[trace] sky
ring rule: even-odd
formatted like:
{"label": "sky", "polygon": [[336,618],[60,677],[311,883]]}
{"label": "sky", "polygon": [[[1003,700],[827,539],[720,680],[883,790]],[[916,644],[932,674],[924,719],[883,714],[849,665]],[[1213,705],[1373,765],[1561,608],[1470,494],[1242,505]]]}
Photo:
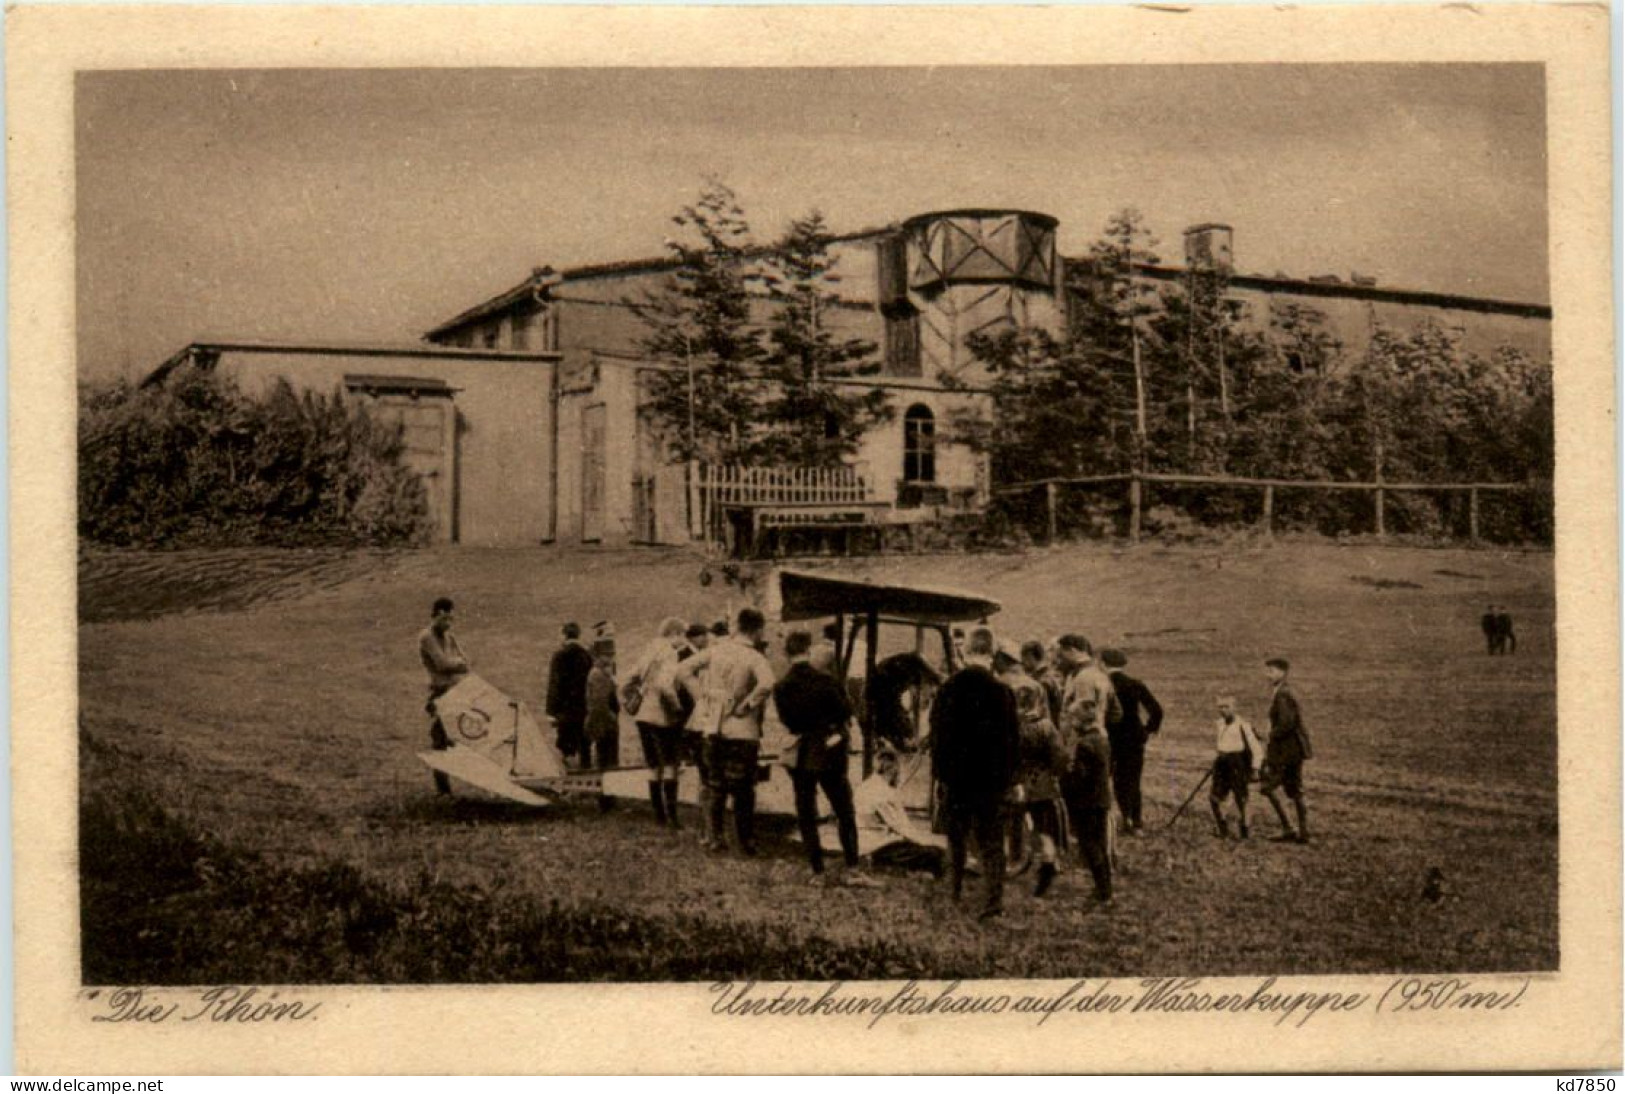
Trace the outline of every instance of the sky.
{"label": "sky", "polygon": [[1248,273],[1374,275],[1383,285],[1542,303],[1548,301],[1545,95],[1539,65],[1352,65],[811,68],[801,69],[148,70],[80,73],[76,87],[77,345],[80,378],[139,377],[187,343],[201,338],[411,343],[432,326],[526,278],[532,268],[657,256],[677,213],[713,174],[735,189],[759,238],[773,239],[791,218],[818,208],[837,232],[879,226],[938,208],[1017,207],[1057,216],[1062,253],[1082,254],[1114,211],[1133,205],[1158,235],[1165,260],[1179,262],[1183,227],[1214,219],[1233,225],[1237,268]]}

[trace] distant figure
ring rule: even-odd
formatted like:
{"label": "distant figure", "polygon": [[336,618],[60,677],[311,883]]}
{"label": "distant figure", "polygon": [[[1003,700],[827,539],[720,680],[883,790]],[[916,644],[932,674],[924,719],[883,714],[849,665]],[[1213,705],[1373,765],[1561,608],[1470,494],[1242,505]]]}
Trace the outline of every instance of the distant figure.
{"label": "distant figure", "polygon": [[[696,696],[696,716],[704,718],[700,728],[707,738],[706,772],[710,780],[709,820],[712,850],[722,850],[723,821],[729,799],[733,800],[735,827],[742,855],[756,855],[754,832],[755,790],[764,708],[774,683],[772,668],[757,648],[765,628],[765,619],[757,609],[745,608],[737,615],[735,636],[712,644],[680,665],[676,684]],[[703,691],[698,680],[704,674]]]}
{"label": "distant figure", "polygon": [[1229,837],[1229,829],[1221,809],[1226,796],[1233,798],[1237,809],[1239,838],[1245,840],[1250,836],[1247,814],[1250,780],[1258,775],[1264,753],[1264,749],[1250,723],[1236,714],[1235,698],[1225,694],[1217,699],[1219,716],[1215,723],[1216,753],[1212,769],[1209,801],[1215,824],[1215,833],[1221,840]]}
{"label": "distant figure", "polygon": [[1050,713],[1049,703],[1042,685],[1031,677],[1024,668],[1022,653],[1013,647],[1001,649],[993,662],[999,679],[1014,693],[1020,730],[1019,786],[1022,792],[1021,812],[1030,818],[1037,841],[1038,870],[1034,896],[1044,897],[1058,872],[1057,853],[1064,840],[1060,796],[1059,780],[1070,764],[1071,757]]}
{"label": "distant figure", "polygon": [[[1282,834],[1276,839],[1281,842],[1308,843],[1307,811],[1303,796],[1302,772],[1304,762],[1313,757],[1311,744],[1296,697],[1288,684],[1289,662],[1281,657],[1266,661],[1266,669],[1273,688],[1269,713],[1270,730],[1261,777],[1261,791],[1270,802],[1282,826]],[[1294,804],[1297,818],[1297,828],[1295,833],[1276,794],[1281,789]]]}
{"label": "distant figure", "polygon": [[827,643],[814,647],[810,633],[798,629],[786,637],[784,651],[791,667],[773,689],[773,701],[781,721],[797,741],[790,771],[800,835],[815,880],[824,875],[824,857],[820,840],[817,795],[821,788],[835,818],[845,866],[849,872],[859,866],[858,835],[848,768],[852,710],[844,688],[833,678],[834,650]]}
{"label": "distant figure", "polygon": [[966,664],[946,680],[931,710],[933,772],[943,788],[950,856],[950,883],[954,901],[961,897],[969,838],[974,834],[981,862],[984,896],[980,918],[985,921],[1002,915],[1005,862],[1002,821],[1005,798],[1019,770],[1020,732],[1014,694],[996,679],[990,667],[995,647],[991,630],[977,626],[966,639]]}
{"label": "distant figure", "polygon": [[668,618],[661,623],[656,637],[645,648],[621,686],[621,707],[634,717],[648,774],[649,794],[657,825],[679,827],[677,807],[683,710],[676,683],[678,665],[687,647],[684,622],[675,618]]}
{"label": "distant figure", "polygon": [[585,743],[583,750],[583,766],[604,769],[618,766],[619,719],[620,705],[615,677],[615,643],[613,637],[601,635],[593,641],[591,652],[594,661],[586,682],[585,693],[587,711],[583,728]]}
{"label": "distant figure", "polygon": [[1503,604],[1497,614],[1497,627],[1500,643],[1500,652],[1504,654],[1515,654],[1517,646],[1517,641],[1514,633],[1512,617]]}
{"label": "distant figure", "polygon": [[1100,659],[1114,687],[1121,713],[1117,719],[1108,719],[1107,730],[1111,751],[1114,791],[1127,831],[1134,834],[1143,833],[1141,783],[1145,752],[1149,738],[1160,730],[1163,717],[1162,708],[1146,684],[1126,673],[1127,656],[1118,649],[1102,650]]}
{"label": "distant figure", "polygon": [[1500,643],[1499,639],[1500,627],[1498,611],[1495,605],[1489,605],[1481,617],[1481,628],[1486,640],[1488,654],[1493,656],[1500,652]]}
{"label": "distant figure", "polygon": [[575,759],[579,752],[581,767],[591,766],[591,748],[585,738],[584,726],[587,713],[586,682],[595,662],[593,656],[581,642],[581,628],[576,622],[567,622],[562,629],[564,643],[553,655],[550,663],[545,706],[546,713],[555,720],[557,748],[568,759]]}
{"label": "distant figure", "polygon": [[[448,750],[452,743],[434,709],[434,701],[447,692],[469,672],[469,662],[452,630],[454,619],[454,605],[451,599],[442,597],[433,602],[431,624],[419,634],[420,657],[429,677],[429,696],[424,710],[433,718],[430,730],[431,745],[436,750]],[[436,770],[433,781],[439,794],[451,794],[451,788],[446,775]]]}

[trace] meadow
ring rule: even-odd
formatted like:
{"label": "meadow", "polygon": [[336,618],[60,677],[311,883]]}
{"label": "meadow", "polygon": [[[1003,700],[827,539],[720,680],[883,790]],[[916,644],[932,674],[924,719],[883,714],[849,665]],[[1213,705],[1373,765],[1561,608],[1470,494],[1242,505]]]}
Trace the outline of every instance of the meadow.
{"label": "meadow", "polygon": [[[634,802],[602,814],[590,803],[530,811],[466,793],[441,801],[414,755],[428,740],[416,639],[436,595],[456,597],[461,639],[481,675],[539,708],[560,624],[613,621],[624,649],[637,649],[663,615],[712,620],[739,603],[736,589],[698,581],[702,559],[678,550],[83,551],[80,563],[80,802],[84,977],[87,983],[387,982],[1015,976],[1063,977],[1556,969],[1559,957],[1553,559],[1549,553],[1277,542],[1273,545],[1124,549],[1078,545],[1010,554],[886,557],[839,562],[842,574],[976,590],[1005,605],[991,625],[1013,639],[1076,631],[1126,650],[1169,714],[1146,759],[1146,838],[1123,841],[1116,905],[1094,909],[1085,870],[1072,866],[1042,902],[1014,883],[1005,925],[980,927],[927,874],[878,871],[879,889],[812,889],[788,822],[769,827],[762,860],[706,855],[688,830],[665,832]],[[1263,658],[1287,655],[1317,750],[1307,773],[1315,841],[1307,847],[1273,844],[1268,806],[1255,799],[1253,840],[1216,840],[1201,797],[1174,827],[1166,823],[1211,760],[1214,695],[1234,692],[1243,715],[1264,723],[1268,697]],[[1487,657],[1477,619],[1488,602],[1508,604],[1518,631],[1516,656]],[[1430,867],[1444,873],[1443,899],[1422,897]]]}

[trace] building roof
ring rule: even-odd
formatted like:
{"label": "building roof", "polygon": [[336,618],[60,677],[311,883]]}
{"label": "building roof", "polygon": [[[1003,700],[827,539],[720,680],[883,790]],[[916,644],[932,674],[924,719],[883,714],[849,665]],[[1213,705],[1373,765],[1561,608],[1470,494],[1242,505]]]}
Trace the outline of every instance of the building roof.
{"label": "building roof", "polygon": [[142,382],[143,386],[159,382],[178,366],[191,361],[210,368],[222,353],[252,353],[283,356],[300,355],[378,358],[501,360],[555,362],[562,358],[556,351],[518,351],[487,348],[467,349],[420,343],[351,343],[327,341],[276,341],[202,339],[187,344],[154,369]]}
{"label": "building roof", "polygon": [[[1238,274],[1231,274],[1230,283],[1238,287],[1311,296],[1352,298],[1550,319],[1551,305],[1509,301],[1422,290],[1409,290],[1363,284]],[[437,325],[423,336],[431,342],[458,329],[507,310],[533,294],[560,284],[593,279],[665,272],[676,269],[681,263],[669,256],[654,256],[572,266],[556,272],[550,267],[539,267],[527,279]],[[830,243],[851,242],[893,233],[906,226],[936,218],[956,216],[1022,215],[1055,227],[1059,222],[1049,215],[1020,209],[964,208],[923,213],[898,223],[830,236]],[[1136,272],[1156,280],[1175,280],[1186,275],[1186,268],[1155,263],[1136,264]],[[1187,227],[1186,233],[1210,229],[1227,229],[1231,226],[1216,221]],[[1088,260],[1078,258],[1062,258],[1066,266],[1076,266]],[[746,252],[751,255],[765,254],[770,249],[762,245]]]}
{"label": "building roof", "polygon": [[[555,285],[600,278],[664,272],[676,269],[682,264],[671,256],[654,256],[572,266],[556,272],[547,266],[533,271],[532,277],[470,308],[433,328],[423,336],[430,341],[470,324],[505,311],[535,291]],[[894,225],[829,236],[829,243],[844,243],[883,235],[896,230]],[[756,246],[745,251],[748,256],[766,255],[771,249],[767,246]],[[544,282],[538,280],[545,272],[552,279]]]}
{"label": "building roof", "polygon": [[[1553,315],[1551,305],[1509,301],[1428,291],[1393,288],[1366,283],[1280,277],[1233,273],[1228,276],[1229,284],[1239,288],[1304,296],[1366,300],[1376,302],[1386,302],[1551,320]],[[1189,273],[1188,268],[1147,263],[1136,263],[1135,272],[1153,280],[1178,281]],[[1080,265],[1087,260],[1066,259],[1067,265]]]}

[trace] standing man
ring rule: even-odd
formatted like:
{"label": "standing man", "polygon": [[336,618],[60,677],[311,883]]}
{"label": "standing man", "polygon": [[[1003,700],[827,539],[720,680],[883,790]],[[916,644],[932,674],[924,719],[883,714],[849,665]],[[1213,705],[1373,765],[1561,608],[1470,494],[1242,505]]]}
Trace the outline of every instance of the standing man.
{"label": "standing man", "polygon": [[1215,824],[1215,834],[1223,840],[1229,837],[1229,829],[1222,813],[1222,803],[1227,796],[1233,797],[1237,807],[1239,837],[1245,841],[1249,836],[1247,809],[1250,781],[1258,772],[1263,750],[1250,723],[1237,715],[1234,698],[1226,694],[1217,699],[1219,717],[1216,722],[1216,755],[1212,769],[1209,800]]}
{"label": "standing man", "polygon": [[742,855],[755,856],[754,819],[755,790],[764,708],[775,682],[770,664],[757,648],[765,628],[765,618],[754,608],[739,611],[734,635],[713,644],[679,665],[676,684],[696,697],[696,717],[704,717],[700,728],[707,737],[707,774],[711,796],[709,806],[712,850],[721,850],[724,815],[729,797],[733,798],[735,827]]}
{"label": "standing man", "polygon": [[1116,649],[1102,650],[1100,659],[1112,684],[1121,712],[1119,717],[1107,720],[1107,732],[1110,746],[1114,789],[1126,830],[1135,835],[1143,834],[1142,816],[1141,783],[1145,752],[1149,737],[1159,731],[1163,716],[1162,709],[1146,684],[1126,673],[1127,655]]}
{"label": "standing man", "polygon": [[1040,685],[1043,690],[1049,709],[1049,716],[1052,722],[1058,722],[1063,682],[1060,675],[1050,663],[1043,643],[1035,639],[1026,641],[1020,648],[1021,664],[1026,675]]}
{"label": "standing man", "polygon": [[991,665],[996,646],[990,629],[976,626],[965,642],[965,665],[946,680],[931,710],[933,775],[944,788],[952,895],[956,903],[961,896],[969,835],[975,835],[982,867],[984,895],[980,918],[986,921],[1002,915],[1005,865],[1002,818],[1004,802],[1019,770],[1019,724],[1014,694],[994,676]]}
{"label": "standing man", "polygon": [[622,684],[621,707],[634,717],[645,764],[648,769],[649,794],[657,824],[678,828],[678,779],[680,772],[681,735],[684,721],[681,702],[675,682],[679,660],[687,647],[684,621],[668,617],[660,625],[657,635],[634,664],[629,677]]}
{"label": "standing man", "polygon": [[592,750],[584,731],[587,709],[586,683],[594,664],[593,656],[580,641],[581,629],[574,621],[563,624],[562,633],[564,643],[554,654],[550,662],[545,709],[547,714],[554,719],[557,733],[556,742],[559,751],[567,758],[574,758],[579,751],[581,768],[591,767]]}
{"label": "standing man", "polygon": [[1513,619],[1505,605],[1500,605],[1497,615],[1497,629],[1501,654],[1516,654],[1517,642],[1513,627]]}
{"label": "standing man", "polygon": [[795,758],[790,770],[799,830],[815,881],[823,877],[824,865],[818,822],[817,793],[821,788],[835,816],[845,865],[849,873],[859,866],[858,840],[852,790],[849,779],[850,724],[853,713],[846,692],[831,674],[835,650],[827,644],[814,647],[810,633],[797,629],[786,638],[784,649],[791,668],[773,688],[773,700],[780,720],[796,739]]}
{"label": "standing man", "polygon": [[[601,633],[594,640],[591,651],[594,662],[586,683],[587,714],[584,725],[583,766],[605,769],[619,765],[619,712],[618,688],[615,678],[615,643],[612,636]],[[592,761],[596,753],[596,766]]]}
{"label": "standing man", "polygon": [[1487,643],[1487,651],[1489,655],[1496,655],[1499,651],[1500,643],[1499,639],[1500,625],[1498,610],[1494,604],[1487,606],[1481,618],[1481,627]]}
{"label": "standing man", "polygon": [[1062,790],[1077,836],[1080,853],[1092,874],[1096,902],[1105,906],[1114,899],[1109,829],[1112,804],[1110,747],[1104,729],[1093,719],[1078,723],[1070,770],[1063,779]]}
{"label": "standing man", "polygon": [[[429,677],[429,696],[424,710],[433,718],[430,733],[432,747],[436,750],[448,750],[451,742],[435,710],[434,702],[469,673],[469,662],[452,631],[454,607],[452,599],[443,597],[433,601],[431,624],[419,634],[420,657]],[[452,793],[446,774],[436,771],[433,779],[438,793],[445,795]]]}
{"label": "standing man", "polygon": [[1057,850],[1063,845],[1065,828],[1062,823],[1059,781],[1070,766],[1071,757],[1053,720],[1043,686],[1026,673],[1023,666],[1024,651],[1001,649],[992,663],[1000,681],[1010,688],[1015,697],[1020,731],[1020,786],[1023,798],[1017,818],[1030,817],[1037,843],[1038,869],[1034,897],[1044,897],[1058,873]]}
{"label": "standing man", "polygon": [[[709,843],[711,836],[709,830],[709,782],[705,773],[705,735],[700,728],[701,715],[696,705],[695,696],[680,686],[676,689],[685,712],[682,738],[682,758],[694,767],[699,777],[701,845]],[[710,629],[704,623],[694,622],[689,625],[685,633],[687,647],[680,657],[680,661],[705,650],[709,645],[712,637]]]}
{"label": "standing man", "polygon": [[1076,634],[1067,634],[1058,641],[1057,660],[1064,676],[1059,727],[1063,733],[1076,736],[1084,725],[1093,725],[1104,734],[1109,723],[1122,717],[1121,707],[1110,679],[1094,662],[1091,645],[1087,638]]}
{"label": "standing man", "polygon": [[[1308,843],[1307,812],[1303,798],[1302,771],[1304,762],[1312,757],[1311,745],[1295,695],[1288,684],[1289,662],[1282,657],[1266,660],[1266,669],[1273,688],[1269,712],[1270,730],[1261,777],[1261,791],[1270,802],[1282,826],[1282,834],[1276,838],[1278,842]],[[1297,819],[1297,828],[1295,833],[1276,794],[1279,789],[1294,803]]]}

